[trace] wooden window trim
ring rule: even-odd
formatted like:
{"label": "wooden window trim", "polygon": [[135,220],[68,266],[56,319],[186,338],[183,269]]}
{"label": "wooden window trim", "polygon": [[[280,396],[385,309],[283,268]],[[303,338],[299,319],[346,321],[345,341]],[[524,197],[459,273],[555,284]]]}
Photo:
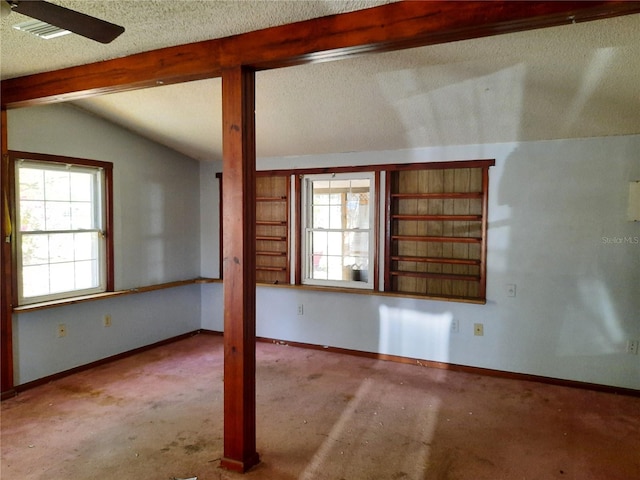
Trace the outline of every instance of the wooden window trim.
{"label": "wooden window trim", "polygon": [[[380,199],[380,171],[361,167],[346,167],[346,171],[341,168],[340,172],[332,170],[305,174],[297,170],[295,176],[298,180],[299,188],[296,192],[296,197],[298,204],[298,211],[297,220],[299,224],[299,228],[296,232],[296,238],[298,242],[299,248],[296,252],[296,284],[301,286],[324,287],[340,289],[345,291],[360,290],[374,291],[378,289],[378,282],[377,277],[379,257],[379,235],[380,211],[379,207]],[[370,235],[372,239],[370,250],[373,249],[373,268],[370,268],[370,274],[374,275],[370,287],[365,288],[331,285],[333,286],[310,283],[302,283],[302,265],[303,265],[301,249],[304,242],[303,235],[302,212],[305,207],[303,204],[302,185],[302,180],[305,175],[320,175],[335,174],[350,173],[365,173],[372,177],[371,186],[374,190],[373,220],[373,224]]]}
{"label": "wooden window trim", "polygon": [[[113,214],[113,163],[103,161],[63,156],[10,150],[8,153],[11,183],[15,184],[15,162],[19,160],[32,160],[42,162],[77,165],[98,168],[102,168],[104,172],[104,204],[106,249],[105,254],[106,284],[105,293],[114,292],[114,263]],[[17,273],[17,248],[14,234],[11,239],[12,249],[12,271]],[[17,275],[12,275],[12,305],[18,306],[18,300]],[[11,188],[10,211],[11,218],[15,220],[16,210],[15,188]],[[71,294],[60,301],[71,300],[77,297],[83,297],[83,295],[75,295]]]}

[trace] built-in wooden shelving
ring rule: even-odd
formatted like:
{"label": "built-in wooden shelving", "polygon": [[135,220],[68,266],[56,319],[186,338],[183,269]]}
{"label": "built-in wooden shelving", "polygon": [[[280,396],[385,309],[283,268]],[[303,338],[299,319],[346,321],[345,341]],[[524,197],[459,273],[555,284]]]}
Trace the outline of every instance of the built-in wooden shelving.
{"label": "built-in wooden shelving", "polygon": [[257,283],[282,284],[290,284],[289,263],[289,211],[290,179],[289,175],[268,176],[264,175],[256,177],[256,279]]}
{"label": "built-in wooden shelving", "polygon": [[418,295],[476,299],[484,299],[486,290],[485,267],[488,170],[493,161],[477,161],[470,165],[455,165],[450,168],[430,168],[395,171],[389,172],[387,183],[387,204],[385,272],[385,291]]}

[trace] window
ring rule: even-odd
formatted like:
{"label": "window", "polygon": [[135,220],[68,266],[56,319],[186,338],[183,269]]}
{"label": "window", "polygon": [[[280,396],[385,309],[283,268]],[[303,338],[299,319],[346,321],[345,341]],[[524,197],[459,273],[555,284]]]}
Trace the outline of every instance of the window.
{"label": "window", "polygon": [[110,215],[107,206],[107,184],[110,188],[111,163],[35,155],[35,160],[23,154],[15,163],[16,193],[16,243],[17,287],[18,304],[22,305],[107,291],[110,287],[112,276],[109,272],[108,263],[110,248],[107,241],[107,228],[110,223]]}
{"label": "window", "polygon": [[373,277],[371,268],[374,263],[375,239],[374,235],[375,209],[374,173],[345,173],[325,175],[308,175],[303,178],[302,186],[304,239],[302,243],[303,255],[303,277],[302,282],[306,284],[344,286],[356,288],[373,288]]}

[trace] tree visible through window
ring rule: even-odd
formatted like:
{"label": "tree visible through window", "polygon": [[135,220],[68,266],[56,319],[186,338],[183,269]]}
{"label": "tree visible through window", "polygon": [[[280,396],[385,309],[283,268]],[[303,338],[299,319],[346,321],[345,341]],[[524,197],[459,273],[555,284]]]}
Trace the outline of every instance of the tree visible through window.
{"label": "tree visible through window", "polygon": [[105,169],[101,166],[92,166],[20,159],[16,163],[16,225],[18,285],[18,304],[28,304],[42,301],[105,291],[107,287],[107,270],[106,266],[107,248],[105,231],[107,223],[105,203]]}

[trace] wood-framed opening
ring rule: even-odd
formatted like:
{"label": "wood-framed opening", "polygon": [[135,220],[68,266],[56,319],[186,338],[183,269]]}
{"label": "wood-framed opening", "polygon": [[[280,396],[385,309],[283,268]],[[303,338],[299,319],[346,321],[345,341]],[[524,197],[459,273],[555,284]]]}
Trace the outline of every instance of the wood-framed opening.
{"label": "wood-framed opening", "polygon": [[457,299],[486,300],[486,270],[487,216],[489,188],[489,168],[495,161],[458,162],[446,168],[438,168],[437,164],[418,166],[414,169],[389,172],[386,191],[387,206],[385,272],[385,291]]}

